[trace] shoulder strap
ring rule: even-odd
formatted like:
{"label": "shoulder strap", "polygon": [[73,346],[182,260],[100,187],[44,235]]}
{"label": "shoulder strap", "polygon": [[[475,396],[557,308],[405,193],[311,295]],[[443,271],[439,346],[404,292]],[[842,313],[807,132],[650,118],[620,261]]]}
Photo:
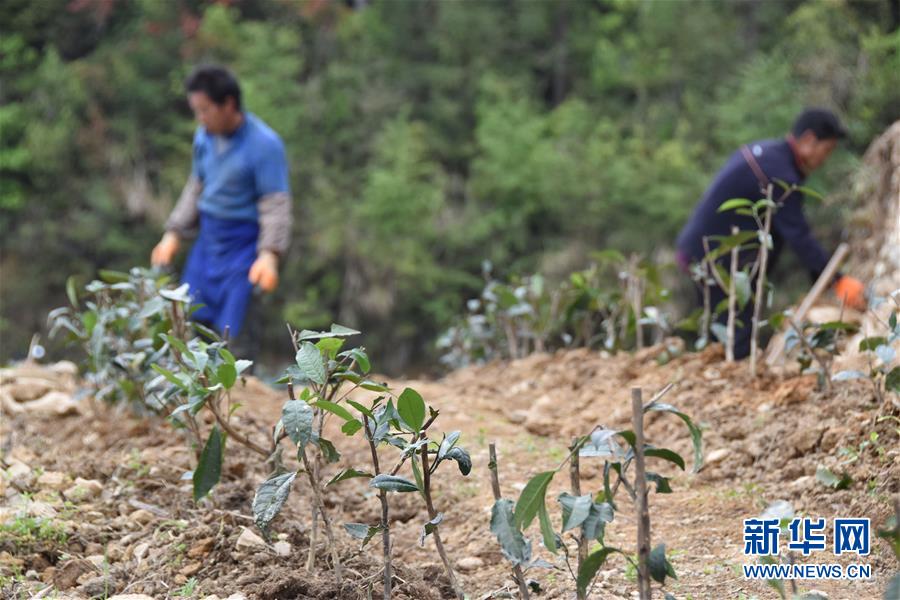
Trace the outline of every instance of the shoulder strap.
{"label": "shoulder strap", "polygon": [[747,145],[745,144],[740,149],[744,159],[753,172],[758,181],[761,191],[765,194],[767,189],[771,182],[762,169]]}

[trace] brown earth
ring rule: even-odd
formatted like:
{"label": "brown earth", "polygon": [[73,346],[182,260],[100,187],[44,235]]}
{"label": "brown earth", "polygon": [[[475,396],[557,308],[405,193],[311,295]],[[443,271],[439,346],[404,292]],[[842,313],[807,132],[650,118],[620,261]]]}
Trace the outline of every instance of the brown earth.
{"label": "brown earth", "polygon": [[[816,390],[815,377],[767,374],[753,382],[745,364],[726,365],[716,347],[657,365],[660,346],[632,355],[605,356],[582,349],[459,371],[440,381],[404,381],[440,410],[439,429],[464,431],[461,443],[471,451],[474,467],[467,479],[453,469],[443,470],[435,502],[446,518],[440,529],[455,561],[462,561],[461,581],[472,599],[512,586],[508,568],[488,527],[492,500],[487,465],[487,443],[497,442],[503,495],[514,499],[530,476],[559,465],[572,438],[597,426],[630,427],[629,388],[639,386],[649,395],[671,381],[674,385],[665,399],[691,415],[703,428],[707,464],[698,474],[675,473],[668,463],[649,466],[673,477],[673,495],[650,494],[653,543],[665,542],[679,578],[666,587],[678,598],[774,598],[770,587],[741,578],[743,519],[757,516],[773,500],[788,500],[799,513],[814,517],[870,517],[875,528],[890,515],[892,496],[900,492],[900,428],[897,420],[877,417],[898,415],[892,404],[876,405],[865,385],[840,383],[831,396]],[[198,508],[191,502],[189,482],[179,480],[191,461],[183,441],[163,420],[100,407],[97,415],[37,418],[25,414],[4,418],[2,428],[5,466],[24,462],[28,472],[5,478],[6,518],[22,509],[24,492],[32,499],[24,507],[36,513],[48,506],[70,534],[65,544],[42,542],[24,546],[0,539],[4,575],[32,570],[39,580],[15,584],[34,593],[51,585],[76,597],[104,591],[170,597],[190,578],[197,579],[197,597],[243,593],[250,598],[365,598],[368,581],[379,591],[380,545],[376,542],[360,554],[354,541],[339,531],[341,554],[349,575],[341,587],[333,582],[324,550],[314,576],[303,570],[309,538],[309,498],[299,480],[273,530],[292,545],[290,557],[278,557],[270,548],[236,549],[236,542],[245,527],[254,530],[249,511],[255,488],[267,472],[256,456],[233,443],[229,448],[224,481]],[[419,530],[427,518],[416,494],[391,497],[400,598],[452,598],[432,543],[418,547]],[[284,397],[252,379],[238,394],[240,428],[261,440],[279,416]],[[875,578],[867,582],[805,582],[835,598],[877,598],[897,564],[885,542],[875,538],[872,555],[860,561],[871,565]],[[339,484],[327,499],[336,522],[376,522],[379,508],[362,479]],[[689,440],[679,419],[661,413],[647,417],[647,440],[690,456]],[[604,570],[595,598],[630,598],[636,587],[621,559],[612,559]],[[615,521],[608,526],[607,544],[634,549],[634,508],[623,494]],[[533,570],[528,575],[541,583],[545,598],[569,598],[572,587],[564,571]],[[331,422],[328,435],[345,455],[333,469],[366,465],[366,450],[354,439],[344,438]],[[836,491],[815,480],[819,464],[854,478],[848,490]],[[583,491],[602,490],[601,466],[583,459]],[[99,482],[99,495],[80,498],[71,493],[75,477]],[[549,503],[568,487],[568,473],[558,474],[548,494]],[[798,561],[837,562],[829,550]],[[857,460],[843,465],[842,447],[859,451]],[[537,531],[530,531],[536,551],[540,547]]]}

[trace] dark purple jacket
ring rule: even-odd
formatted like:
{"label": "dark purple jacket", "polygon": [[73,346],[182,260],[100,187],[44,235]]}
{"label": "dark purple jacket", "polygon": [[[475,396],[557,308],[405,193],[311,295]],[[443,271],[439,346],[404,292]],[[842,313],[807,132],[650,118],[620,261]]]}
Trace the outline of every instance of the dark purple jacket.
{"label": "dark purple jacket", "polygon": [[[694,263],[704,257],[703,236],[729,236],[733,225],[742,230],[756,230],[757,226],[752,217],[737,215],[733,211],[717,212],[720,205],[729,199],[746,198],[755,201],[765,196],[760,190],[760,183],[739,149],[732,154],[724,166],[718,173],[698,204],[677,239],[676,246],[680,255]],[[803,212],[803,194],[794,191],[773,216],[772,227],[774,249],[768,264],[772,266],[785,242],[791,247],[814,278],[818,277],[830,258],[813,236]],[[786,139],[757,141],[747,145],[763,172],[772,181],[779,179],[789,184],[802,184],[804,176],[797,166],[791,149]],[[775,183],[773,195],[776,200],[783,194],[783,189]],[[753,252],[742,253],[741,262],[749,260],[757,253]],[[715,242],[710,242],[710,249],[717,247]]]}

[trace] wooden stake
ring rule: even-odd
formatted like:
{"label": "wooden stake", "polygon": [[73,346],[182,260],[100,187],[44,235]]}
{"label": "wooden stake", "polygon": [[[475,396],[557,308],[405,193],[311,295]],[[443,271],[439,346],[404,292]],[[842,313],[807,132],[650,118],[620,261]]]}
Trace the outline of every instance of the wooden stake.
{"label": "wooden stake", "polygon": [[649,572],[650,536],[650,526],[647,489],[644,460],[643,405],[642,400],[642,389],[637,387],[632,389],[632,413],[633,428],[635,435],[635,463],[635,483],[634,488],[637,500],[638,526],[637,540],[638,544],[638,579],[640,600],[651,600],[651,589]]}

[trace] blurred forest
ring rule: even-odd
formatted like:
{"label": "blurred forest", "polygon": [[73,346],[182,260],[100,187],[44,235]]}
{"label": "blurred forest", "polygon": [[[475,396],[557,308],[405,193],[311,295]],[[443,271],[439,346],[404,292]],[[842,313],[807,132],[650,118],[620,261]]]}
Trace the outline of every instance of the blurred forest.
{"label": "blurred forest", "polygon": [[757,138],[781,136],[804,104],[836,108],[851,130],[851,138],[810,184],[829,196],[826,207],[811,206],[819,237],[832,247],[841,235],[841,216],[848,207],[850,174],[871,138],[900,116],[900,0],[654,1],[221,0],[4,0],[0,6],[0,269],[0,361],[25,355],[32,333],[44,331],[47,309],[66,304],[65,278],[76,273],[83,285],[101,268],[122,270],[145,264],[188,173],[194,124],[182,90],[183,77],[198,62],[222,62],[242,80],[246,106],[280,133],[288,147],[296,217],[293,245],[278,292],[266,301],[265,349],[273,355],[290,356],[284,320],[298,327],[323,328],[333,321],[365,331],[364,342],[382,366],[395,372],[420,366],[434,353],[434,340],[482,287],[482,261],[490,260],[498,276],[542,271],[551,281],[585,265],[590,251],[610,247],[668,260],[675,235],[719,165],[740,144]]}

